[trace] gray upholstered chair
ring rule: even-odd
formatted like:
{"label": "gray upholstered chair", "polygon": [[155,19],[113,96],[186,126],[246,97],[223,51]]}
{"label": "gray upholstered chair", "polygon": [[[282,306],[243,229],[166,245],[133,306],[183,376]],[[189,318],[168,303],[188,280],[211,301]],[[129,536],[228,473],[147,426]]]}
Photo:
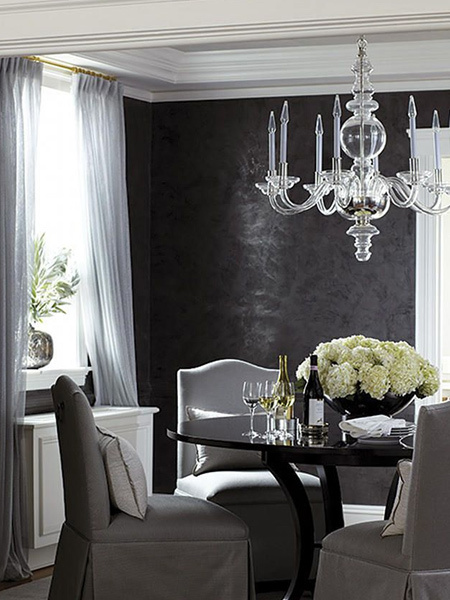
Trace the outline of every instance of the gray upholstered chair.
{"label": "gray upholstered chair", "polygon": [[[195,447],[191,444],[178,443],[178,476],[175,494],[202,498],[223,506],[244,520],[249,527],[256,582],[287,580],[291,578],[294,564],[295,539],[291,514],[283,492],[270,472],[264,468],[258,454],[246,451],[199,447],[197,451],[205,458],[210,459],[211,468],[198,467]],[[242,385],[244,380],[259,381],[278,378],[278,370],[268,369],[238,360],[228,359],[216,361],[196,368],[178,370],[178,422],[186,421],[190,417],[204,417],[209,415],[191,408],[231,414],[242,414],[247,411],[242,401]],[[319,479],[313,474],[299,473],[311,502],[317,536],[320,540],[324,532],[322,494]]]}
{"label": "gray upholstered chair", "polygon": [[154,495],[149,497],[144,521],[111,509],[108,483],[98,435],[90,406],[82,391],[66,376],[59,378],[52,390],[56,415],[63,476],[66,520],[63,526],[58,546],[56,562],[49,596],[50,600],[122,600],[127,598],[161,600],[246,600],[254,598],[249,555],[248,530],[244,523],[229,512],[211,503],[191,498],[182,498],[171,495]]}
{"label": "gray upholstered chair", "polygon": [[406,506],[406,520],[404,534],[387,537],[380,537],[386,521],[379,521],[352,525],[332,533],[323,540],[314,600],[372,600],[448,600],[450,596],[450,521],[448,517],[450,502],[450,402],[427,406],[420,409],[412,463],[409,497]]}

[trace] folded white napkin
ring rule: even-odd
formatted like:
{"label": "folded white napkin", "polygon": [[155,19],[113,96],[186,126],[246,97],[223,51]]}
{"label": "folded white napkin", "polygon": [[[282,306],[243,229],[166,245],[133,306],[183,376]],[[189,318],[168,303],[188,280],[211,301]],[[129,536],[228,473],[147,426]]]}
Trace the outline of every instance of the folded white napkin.
{"label": "folded white napkin", "polygon": [[376,415],[369,417],[364,417],[356,418],[340,422],[339,426],[341,430],[355,438],[378,437],[389,435],[391,432],[392,428],[402,427],[406,427],[406,421],[403,419],[394,419],[384,415]]}

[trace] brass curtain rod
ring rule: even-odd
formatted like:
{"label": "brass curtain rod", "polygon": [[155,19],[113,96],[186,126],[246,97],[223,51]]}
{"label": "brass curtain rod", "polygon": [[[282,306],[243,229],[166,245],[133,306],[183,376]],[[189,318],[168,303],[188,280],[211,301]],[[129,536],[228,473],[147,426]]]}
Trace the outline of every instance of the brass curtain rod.
{"label": "brass curtain rod", "polygon": [[37,56],[25,56],[26,59],[45,64],[58,68],[62,69],[67,70],[73,73],[80,73],[85,74],[96,77],[102,78],[109,81],[115,81],[118,79],[116,77],[89,70],[81,67],[73,66]]}

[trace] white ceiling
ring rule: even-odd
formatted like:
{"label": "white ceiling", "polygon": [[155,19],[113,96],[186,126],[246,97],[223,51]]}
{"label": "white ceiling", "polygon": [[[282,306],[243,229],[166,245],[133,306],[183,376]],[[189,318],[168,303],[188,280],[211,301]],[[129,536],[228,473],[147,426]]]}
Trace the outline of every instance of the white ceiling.
{"label": "white ceiling", "polygon": [[0,0],[0,56],[39,55],[55,56],[59,60],[116,75],[125,85],[127,94],[155,102],[175,100],[333,93],[348,92],[352,84],[351,65],[355,55],[355,42],[359,35],[366,34],[369,44],[369,54],[374,67],[373,80],[378,91],[393,90],[447,89],[450,81],[450,6],[448,0],[383,0],[356,3],[352,0],[150,0]]}
{"label": "white ceiling", "polygon": [[[117,76],[125,86],[128,95],[155,102],[203,99],[300,95],[336,93],[349,93],[353,79],[350,69],[356,54],[356,36],[342,36],[294,37],[277,40],[237,41],[158,47],[94,51],[49,55],[58,60]],[[409,32],[368,35],[368,53],[374,68],[373,79],[377,91],[409,91],[450,88],[450,31],[446,30]]]}

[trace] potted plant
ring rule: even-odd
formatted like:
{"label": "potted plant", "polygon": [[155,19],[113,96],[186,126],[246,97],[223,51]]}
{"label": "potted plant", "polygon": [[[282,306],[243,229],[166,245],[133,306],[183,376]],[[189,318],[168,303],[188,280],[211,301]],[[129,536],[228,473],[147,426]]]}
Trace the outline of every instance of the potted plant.
{"label": "potted plant", "polygon": [[[346,337],[319,344],[312,354],[317,354],[319,374],[327,403],[340,413],[355,417],[379,414],[393,415],[399,412],[409,404],[415,396],[422,398],[433,395],[439,388],[439,370],[418,354],[414,348],[405,342],[382,341],[360,335]],[[307,380],[309,369],[309,356],[300,365],[297,370],[297,377],[300,383]]]}
{"label": "potted plant", "polygon": [[27,368],[36,369],[48,365],[53,357],[53,341],[49,333],[35,329],[36,323],[42,323],[44,318],[60,313],[65,313],[64,307],[69,304],[68,299],[74,296],[79,284],[79,276],[76,270],[68,274],[68,264],[71,251],[67,249],[63,249],[51,259],[46,256],[45,247],[45,233],[35,239],[34,248],[29,310],[29,332]]}

